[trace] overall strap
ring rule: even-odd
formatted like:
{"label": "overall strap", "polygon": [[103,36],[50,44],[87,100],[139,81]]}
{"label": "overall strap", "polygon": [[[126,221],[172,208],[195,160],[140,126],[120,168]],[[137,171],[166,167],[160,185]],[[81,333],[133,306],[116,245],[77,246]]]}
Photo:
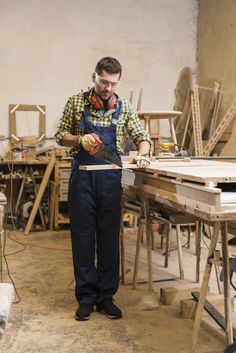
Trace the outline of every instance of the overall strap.
{"label": "overall strap", "polygon": [[[90,117],[91,113],[90,115],[90,110],[89,105],[84,105],[84,111],[83,111],[80,119],[79,128],[82,130],[84,130],[85,122],[87,122],[88,117]],[[84,91],[83,96],[84,102],[87,99],[89,92],[85,92]],[[91,119],[90,120],[91,122]]]}
{"label": "overall strap", "polygon": [[120,100],[118,100],[118,107],[116,111],[114,113],[113,111],[112,117],[112,121],[111,125],[114,126],[116,126],[118,121],[122,106],[122,101]]}

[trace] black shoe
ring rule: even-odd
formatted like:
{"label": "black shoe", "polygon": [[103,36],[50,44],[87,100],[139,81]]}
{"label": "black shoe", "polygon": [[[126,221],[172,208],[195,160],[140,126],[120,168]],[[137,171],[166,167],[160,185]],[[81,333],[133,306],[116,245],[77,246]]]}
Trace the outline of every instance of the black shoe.
{"label": "black shoe", "polygon": [[75,318],[79,321],[85,321],[90,319],[90,316],[93,311],[93,307],[94,305],[92,304],[80,303],[79,307],[76,312]]}
{"label": "black shoe", "polygon": [[101,303],[97,304],[97,312],[99,312],[105,314],[108,318],[113,319],[119,319],[122,317],[122,313],[120,309],[114,304],[114,300],[111,298],[110,298],[102,301]]}

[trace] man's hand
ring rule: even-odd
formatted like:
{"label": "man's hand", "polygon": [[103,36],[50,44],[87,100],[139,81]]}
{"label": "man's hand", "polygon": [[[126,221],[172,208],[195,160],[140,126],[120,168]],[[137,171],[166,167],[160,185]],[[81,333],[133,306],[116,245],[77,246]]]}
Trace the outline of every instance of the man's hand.
{"label": "man's hand", "polygon": [[145,155],[146,156],[140,155],[138,155],[134,157],[133,162],[136,163],[139,168],[145,168],[149,166],[150,162],[149,158]]}
{"label": "man's hand", "polygon": [[79,136],[78,140],[78,144],[81,144],[86,151],[89,151],[95,148],[96,144],[97,144],[95,138],[91,135],[93,134],[86,134],[83,136]]}

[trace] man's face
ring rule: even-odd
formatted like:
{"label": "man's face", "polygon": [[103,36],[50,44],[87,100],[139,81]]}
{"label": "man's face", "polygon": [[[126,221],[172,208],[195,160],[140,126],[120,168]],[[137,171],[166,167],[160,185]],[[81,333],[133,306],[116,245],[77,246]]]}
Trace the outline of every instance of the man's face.
{"label": "man's face", "polygon": [[94,88],[97,95],[103,100],[108,100],[113,94],[116,90],[118,86],[120,75],[119,73],[115,74],[110,74],[103,70],[99,76],[96,72],[92,74],[92,78],[94,83]]}

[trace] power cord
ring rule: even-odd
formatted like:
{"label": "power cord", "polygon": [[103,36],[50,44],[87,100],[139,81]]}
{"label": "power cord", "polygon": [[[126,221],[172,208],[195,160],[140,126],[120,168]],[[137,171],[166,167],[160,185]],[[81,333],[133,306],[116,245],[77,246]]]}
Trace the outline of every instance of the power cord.
{"label": "power cord", "polygon": [[[14,288],[15,292],[16,295],[18,299],[12,302],[15,304],[19,303],[21,300],[20,296],[19,295],[14,281],[11,275],[8,262],[7,260],[7,256],[9,256],[9,254],[6,255],[5,253],[6,243],[6,233],[2,238],[2,234],[1,233],[1,237],[0,244],[2,249],[1,260],[1,282],[3,282],[3,259],[4,259],[7,271],[8,277],[9,277],[12,284]],[[3,234],[5,233],[5,230],[4,229]],[[20,251],[22,251],[26,250],[24,249]],[[14,254],[13,252],[12,254]]]}

